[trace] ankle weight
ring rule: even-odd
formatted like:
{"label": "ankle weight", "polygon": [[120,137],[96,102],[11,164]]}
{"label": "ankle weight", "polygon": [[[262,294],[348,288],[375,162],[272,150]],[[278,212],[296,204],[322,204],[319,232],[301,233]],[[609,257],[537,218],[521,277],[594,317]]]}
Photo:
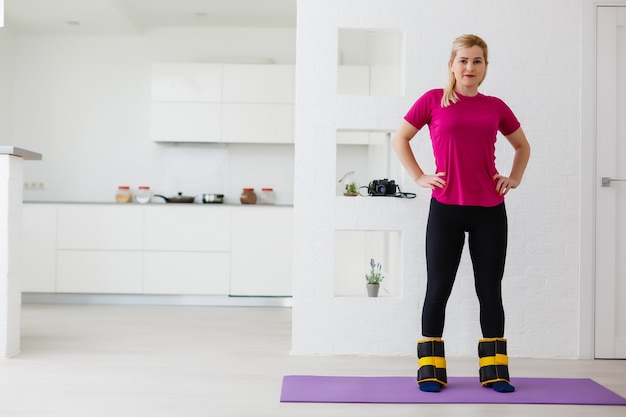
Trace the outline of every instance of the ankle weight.
{"label": "ankle weight", "polygon": [[417,354],[419,359],[418,363],[419,365],[417,377],[417,382],[420,383],[431,381],[437,382],[443,385],[447,384],[446,364],[444,346],[444,342],[439,340],[419,340],[417,347]]}
{"label": "ankle weight", "polygon": [[502,338],[490,338],[479,340],[478,349],[480,368],[479,370],[480,380],[483,386],[500,381],[510,382],[508,368],[507,343],[506,339]]}

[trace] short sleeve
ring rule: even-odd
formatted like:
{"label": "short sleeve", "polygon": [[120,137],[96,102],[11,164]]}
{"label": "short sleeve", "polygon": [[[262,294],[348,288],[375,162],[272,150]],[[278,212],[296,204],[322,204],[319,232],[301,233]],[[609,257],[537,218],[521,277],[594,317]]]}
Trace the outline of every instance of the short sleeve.
{"label": "short sleeve", "polygon": [[432,110],[436,106],[440,106],[443,90],[441,89],[435,89],[427,92],[418,99],[409,110],[405,116],[404,119],[414,127],[419,130],[431,122]]}
{"label": "short sleeve", "polygon": [[497,100],[499,107],[500,118],[499,127],[499,131],[505,136],[509,135],[515,132],[521,125],[520,123],[508,105],[498,98]]}

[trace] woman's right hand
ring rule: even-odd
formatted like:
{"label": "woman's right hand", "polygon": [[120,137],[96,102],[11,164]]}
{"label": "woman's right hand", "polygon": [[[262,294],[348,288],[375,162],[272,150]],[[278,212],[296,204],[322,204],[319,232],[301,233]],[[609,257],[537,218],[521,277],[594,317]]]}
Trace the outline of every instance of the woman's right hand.
{"label": "woman's right hand", "polygon": [[445,172],[440,172],[433,175],[424,174],[415,180],[418,185],[424,188],[428,188],[433,189],[437,188],[442,189],[446,187],[447,183],[444,178],[446,174]]}

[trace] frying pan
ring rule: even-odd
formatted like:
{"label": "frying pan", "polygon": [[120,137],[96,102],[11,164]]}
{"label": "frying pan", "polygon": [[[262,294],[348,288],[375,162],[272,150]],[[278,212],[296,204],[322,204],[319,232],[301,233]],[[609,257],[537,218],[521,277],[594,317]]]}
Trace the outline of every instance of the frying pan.
{"label": "frying pan", "polygon": [[195,198],[196,197],[190,196],[184,196],[183,197],[182,192],[179,192],[177,196],[171,197],[166,197],[162,195],[156,194],[154,194],[155,197],[159,197],[164,199],[167,203],[193,203]]}

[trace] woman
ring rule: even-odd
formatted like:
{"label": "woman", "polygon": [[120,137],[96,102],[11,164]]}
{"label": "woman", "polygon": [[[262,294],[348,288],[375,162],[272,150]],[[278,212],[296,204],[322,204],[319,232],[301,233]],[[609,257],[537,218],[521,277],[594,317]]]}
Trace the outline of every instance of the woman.
{"label": "woman", "polygon": [[[422,391],[438,392],[447,382],[444,347],[442,338],[446,305],[453,286],[467,232],[469,249],[474,271],[475,286],[480,306],[480,320],[483,337],[479,342],[480,378],[482,385],[500,392],[515,391],[509,380],[501,289],[507,246],[507,219],[503,196],[520,185],[530,154],[530,146],[518,121],[508,106],[498,98],[483,95],[477,90],[486,76],[488,64],[488,47],[480,37],[473,35],[462,35],[453,42],[449,66],[449,79],[445,88],[428,91],[409,110],[392,140],[392,144],[408,174],[420,187],[433,189],[426,234],[427,286],[422,315],[422,338],[418,343],[419,370],[417,380]],[[424,173],[417,161],[408,143],[424,125],[429,126],[436,166],[435,174]],[[507,177],[500,174],[495,167],[495,144],[498,131],[503,134],[516,151],[510,173]]]}

